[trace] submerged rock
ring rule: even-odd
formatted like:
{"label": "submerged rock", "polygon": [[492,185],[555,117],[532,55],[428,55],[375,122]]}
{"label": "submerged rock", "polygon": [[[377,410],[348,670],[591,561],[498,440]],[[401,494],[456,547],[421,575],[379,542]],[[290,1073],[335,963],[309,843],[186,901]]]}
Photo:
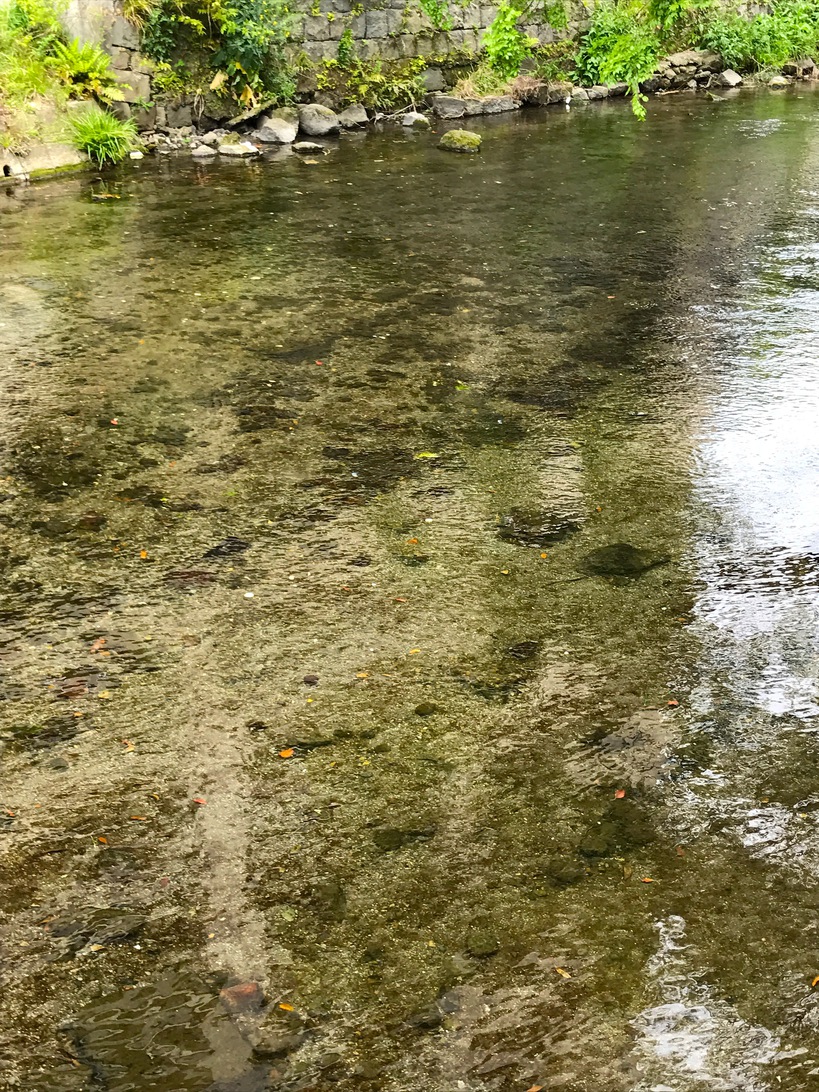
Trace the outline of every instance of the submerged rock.
{"label": "submerged rock", "polygon": [[489,932],[477,930],[471,933],[467,938],[466,949],[467,953],[475,958],[483,959],[488,958],[496,954],[500,949],[500,942],[495,935]]}
{"label": "submerged rock", "polygon": [[478,134],[465,130],[457,129],[446,132],[437,145],[442,149],[460,153],[475,153],[479,151],[482,139]]}
{"label": "submerged rock", "polygon": [[299,123],[301,130],[309,136],[323,136],[337,134],[340,129],[340,122],[338,116],[329,108],[314,103],[299,107]]}
{"label": "submerged rock", "polygon": [[303,155],[322,154],[326,151],[323,145],[308,141],[297,141],[292,146],[293,150],[298,153]]}
{"label": "submerged rock", "polygon": [[665,563],[667,558],[658,558],[644,550],[625,543],[616,543],[596,549],[584,558],[583,567],[594,575],[607,576],[636,577],[652,568]]}
{"label": "submerged rock", "polygon": [[391,852],[402,848],[414,842],[430,840],[436,834],[436,827],[431,827],[420,829],[404,829],[384,826],[374,830],[373,839],[377,848],[384,852]]}
{"label": "submerged rock", "polygon": [[551,547],[563,541],[580,529],[580,522],[555,512],[531,512],[516,508],[501,517],[497,535],[503,541],[526,547],[537,548]]}

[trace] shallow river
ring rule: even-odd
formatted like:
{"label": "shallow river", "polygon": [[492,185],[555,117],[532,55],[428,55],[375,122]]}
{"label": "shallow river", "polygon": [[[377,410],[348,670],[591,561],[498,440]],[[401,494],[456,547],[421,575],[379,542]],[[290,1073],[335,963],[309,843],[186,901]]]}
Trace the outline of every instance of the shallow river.
{"label": "shallow river", "polygon": [[712,102],[682,95],[654,101],[642,126],[623,102],[483,121],[480,157],[444,155],[425,134],[348,135],[320,162],[283,158],[249,164],[145,161],[106,181],[65,180],[0,195],[2,778],[0,789],[0,1088],[34,1092],[527,1092],[679,1092],[819,1089],[819,665],[819,97],[765,93]]}

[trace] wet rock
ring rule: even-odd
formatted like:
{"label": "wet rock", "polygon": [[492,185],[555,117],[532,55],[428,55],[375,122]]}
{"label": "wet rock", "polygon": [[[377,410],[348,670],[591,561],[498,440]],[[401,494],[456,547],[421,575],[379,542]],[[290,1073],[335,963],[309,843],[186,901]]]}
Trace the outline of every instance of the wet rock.
{"label": "wet rock", "polygon": [[406,1022],[412,1027],[420,1031],[426,1031],[433,1030],[440,1027],[444,1021],[444,1015],[436,1003],[432,1003],[408,1017]]}
{"label": "wet rock", "polygon": [[466,949],[469,955],[475,958],[482,959],[488,958],[496,954],[500,949],[500,941],[491,932],[478,930],[469,934],[467,938]]}
{"label": "wet rock", "polygon": [[316,884],[312,890],[311,900],[322,916],[330,920],[338,922],[342,921],[346,918],[347,902],[345,888],[337,880],[326,880]]}
{"label": "wet rock", "polygon": [[248,1038],[256,1055],[263,1058],[273,1058],[287,1055],[298,1049],[306,1038],[306,1032],[302,1030],[295,1030],[274,1026],[251,1029],[248,1034]]}
{"label": "wet rock", "polygon": [[426,717],[433,715],[439,711],[439,707],[435,704],[430,702],[424,702],[416,706],[414,711],[417,716]]}
{"label": "wet rock", "polygon": [[550,883],[556,887],[570,886],[581,881],[586,875],[585,869],[575,861],[560,858],[556,858],[546,863],[544,872]]}
{"label": "wet rock", "polygon": [[206,558],[218,558],[227,557],[242,553],[249,549],[252,544],[235,536],[229,536],[207,551],[203,556]]}
{"label": "wet rock", "polygon": [[319,154],[324,154],[326,150],[324,146],[310,141],[298,141],[292,145],[294,151],[300,154],[306,155]]}
{"label": "wet rock", "polygon": [[66,759],[60,756],[54,756],[46,762],[46,766],[51,769],[60,772],[69,769],[69,764]]}
{"label": "wet rock", "polygon": [[306,674],[303,678],[303,682],[305,685],[312,686],[318,685],[319,681],[319,676],[315,674]]}
{"label": "wet rock", "polygon": [[648,570],[664,563],[668,559],[656,557],[644,550],[626,543],[615,543],[597,549],[588,554],[583,561],[583,566],[587,571],[596,575],[605,576],[637,577]]}
{"label": "wet rock", "polygon": [[812,58],[800,58],[800,59],[788,62],[782,66],[782,74],[786,76],[793,77],[799,79],[810,79],[815,77],[816,73],[816,65]]}
{"label": "wet rock", "polygon": [[415,130],[428,130],[432,127],[429,120],[425,115],[415,111],[409,111],[402,116],[401,121],[402,127],[411,128]]}
{"label": "wet rock", "polygon": [[307,136],[325,136],[338,134],[340,127],[340,122],[338,117],[330,108],[314,103],[299,107],[299,127]]}
{"label": "wet rock", "polygon": [[617,849],[618,832],[614,822],[601,822],[588,830],[578,845],[578,852],[586,858],[603,858],[613,855]]}
{"label": "wet rock", "polygon": [[506,654],[518,660],[527,660],[532,658],[537,655],[540,650],[541,646],[540,642],[536,640],[525,640],[508,647],[506,650]]}
{"label": "wet rock", "polygon": [[730,69],[726,69],[715,79],[715,85],[726,88],[733,88],[739,86],[743,83],[743,79],[741,75],[735,71]]}
{"label": "wet rock", "polygon": [[94,511],[89,511],[82,514],[77,521],[77,529],[83,531],[96,532],[100,530],[106,525],[107,521],[106,517],[99,513]]}
{"label": "wet rock", "polygon": [[571,98],[573,102],[585,102],[589,101],[589,97],[587,91],[581,87],[573,87],[571,94]]}
{"label": "wet rock", "polygon": [[222,1003],[227,1010],[232,1013],[244,1013],[260,1011],[264,1004],[264,994],[259,982],[249,981],[227,986],[220,990],[219,996]]}
{"label": "wet rock", "polygon": [[373,831],[373,839],[376,846],[381,852],[390,852],[398,850],[415,842],[424,842],[429,840],[435,835],[437,828],[433,826],[423,828],[405,829],[395,827],[383,826]]}
{"label": "wet rock", "polygon": [[784,76],[780,75],[775,75],[768,82],[768,87],[775,89],[783,89],[789,87],[791,83],[791,80]]}
{"label": "wet rock", "polygon": [[519,509],[514,509],[501,517],[497,535],[503,541],[526,547],[543,549],[564,541],[573,534],[580,530],[581,524],[578,520],[553,512],[538,512]]}
{"label": "wet rock", "polygon": [[259,150],[254,145],[247,141],[241,141],[236,143],[222,144],[218,146],[218,153],[223,156],[235,158],[247,158],[255,156],[259,154]]}
{"label": "wet rock", "polygon": [[217,155],[217,149],[208,145],[201,144],[194,148],[191,153],[192,157],[200,159],[208,159]]}
{"label": "wet rock", "polygon": [[346,129],[359,127],[367,124],[369,119],[365,108],[360,104],[351,104],[342,111],[338,116],[338,120],[342,127]]}
{"label": "wet rock", "polygon": [[608,98],[609,96],[609,90],[607,86],[603,85],[595,85],[587,90],[588,97],[590,101],[596,101]]}
{"label": "wet rock", "polygon": [[458,153],[473,154],[480,150],[482,139],[478,134],[465,130],[457,129],[446,132],[437,145],[440,149]]}
{"label": "wet rock", "polygon": [[432,104],[432,111],[438,117],[445,119],[456,119],[464,116],[466,112],[466,103],[463,99],[447,95],[440,94],[433,97]]}
{"label": "wet rock", "polygon": [[261,118],[254,137],[261,142],[272,144],[291,144],[296,140],[298,128],[297,123],[283,118],[270,115],[266,115]]}

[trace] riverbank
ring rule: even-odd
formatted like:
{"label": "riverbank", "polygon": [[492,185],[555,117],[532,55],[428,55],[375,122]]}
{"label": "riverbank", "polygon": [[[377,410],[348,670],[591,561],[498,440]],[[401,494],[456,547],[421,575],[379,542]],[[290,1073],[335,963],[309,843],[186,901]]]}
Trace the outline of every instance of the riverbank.
{"label": "riverbank", "polygon": [[[431,91],[417,107],[414,103],[386,118],[355,103],[338,112],[316,103],[271,110],[249,110],[223,128],[206,119],[201,130],[190,110],[180,119],[191,123],[170,127],[164,110],[160,119],[167,124],[142,133],[135,157],[189,153],[201,161],[220,156],[235,159],[260,157],[291,150],[304,155],[324,154],[341,134],[391,124],[417,132],[427,131],[439,123],[502,114],[535,107],[585,108],[627,95],[626,83],[581,87],[566,81],[550,82],[521,78],[509,93],[480,97],[456,94],[458,89]],[[789,64],[782,73],[758,77],[745,77],[725,67],[721,57],[712,51],[689,50],[670,55],[659,65],[656,74],[642,86],[648,96],[687,94],[719,100],[739,90],[766,90],[780,95],[795,85],[819,86],[819,71],[811,59]],[[0,150],[0,173],[13,181],[34,181],[72,170],[100,170],[70,144],[38,144],[24,157]],[[446,86],[442,71],[430,68],[430,83]]]}

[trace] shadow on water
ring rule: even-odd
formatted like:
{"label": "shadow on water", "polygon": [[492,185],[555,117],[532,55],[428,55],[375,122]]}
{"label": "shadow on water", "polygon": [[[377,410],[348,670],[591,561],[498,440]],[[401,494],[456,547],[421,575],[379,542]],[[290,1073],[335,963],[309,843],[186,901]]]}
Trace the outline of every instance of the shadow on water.
{"label": "shadow on water", "polygon": [[142,163],[127,179],[127,200],[95,203],[82,179],[4,195],[0,223],[6,275],[0,290],[3,399],[2,797],[0,801],[0,1086],[43,1092],[400,1092],[505,1092],[534,1086],[583,1092],[803,1091],[819,1074],[816,911],[816,662],[815,376],[815,95],[659,100],[643,127],[620,105],[484,121],[481,157],[444,157],[423,137],[386,130],[361,144],[344,140],[319,163]]}

